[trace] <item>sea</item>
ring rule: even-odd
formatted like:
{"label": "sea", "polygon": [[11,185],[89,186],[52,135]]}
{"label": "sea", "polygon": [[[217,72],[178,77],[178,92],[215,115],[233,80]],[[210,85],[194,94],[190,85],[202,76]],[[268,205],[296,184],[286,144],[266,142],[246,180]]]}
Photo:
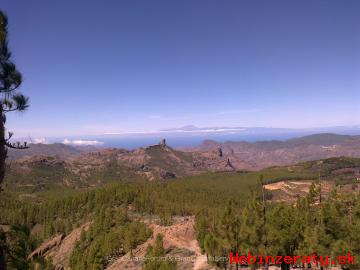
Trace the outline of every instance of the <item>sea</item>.
{"label": "sea", "polygon": [[159,143],[162,138],[166,140],[167,145],[176,148],[196,147],[206,140],[211,140],[222,143],[228,141],[244,141],[249,142],[279,140],[282,141],[294,138],[315,134],[326,133],[330,133],[342,135],[360,135],[360,126],[338,126],[338,127],[307,129],[266,128],[210,128],[194,129],[190,130],[182,129],[167,130],[158,132],[148,133],[115,134],[90,135],[55,137],[43,138],[45,143],[63,143],[71,145],[80,146],[114,147],[118,148],[133,149],[141,147],[145,147]]}

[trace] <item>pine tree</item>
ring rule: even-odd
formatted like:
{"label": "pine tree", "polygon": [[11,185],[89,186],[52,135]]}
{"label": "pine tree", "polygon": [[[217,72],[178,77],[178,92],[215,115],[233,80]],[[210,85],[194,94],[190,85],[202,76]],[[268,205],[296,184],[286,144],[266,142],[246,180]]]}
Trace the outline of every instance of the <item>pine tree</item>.
{"label": "pine tree", "polygon": [[254,254],[259,254],[264,249],[263,240],[264,235],[263,222],[263,208],[257,199],[256,193],[252,193],[249,197],[246,205],[242,212],[241,219],[240,233],[242,242],[241,246],[241,250],[245,251],[249,251]]}
{"label": "pine tree", "polygon": [[15,143],[10,143],[9,139],[13,136],[13,132],[9,132],[6,136],[5,122],[6,124],[6,113],[14,111],[25,111],[28,107],[28,97],[25,96],[17,91],[22,83],[22,75],[16,68],[15,64],[11,60],[11,54],[8,48],[8,29],[7,31],[8,21],[7,16],[0,10],[0,93],[4,94],[0,100],[0,185],[5,177],[5,162],[7,155],[7,148],[23,149],[27,147],[26,141],[23,145],[19,142]]}
{"label": "pine tree", "polygon": [[175,270],[176,268],[176,262],[168,260],[164,260],[162,259],[165,255],[165,250],[163,246],[163,236],[159,234],[156,237],[156,239],[155,246],[148,246],[146,254],[146,259],[143,268],[143,270]]}

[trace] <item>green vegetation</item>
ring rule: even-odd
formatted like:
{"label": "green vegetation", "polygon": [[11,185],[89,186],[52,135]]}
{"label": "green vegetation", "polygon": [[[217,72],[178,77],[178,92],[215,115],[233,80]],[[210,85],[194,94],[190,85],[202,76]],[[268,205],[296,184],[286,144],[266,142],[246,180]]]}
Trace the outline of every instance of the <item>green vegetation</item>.
{"label": "green vegetation", "polygon": [[[249,251],[254,255],[284,256],[288,255],[292,256],[296,255],[307,256],[314,254],[325,256],[345,255],[349,252],[356,256],[360,256],[360,240],[359,236],[360,220],[360,196],[341,196],[335,192],[331,193],[328,199],[320,204],[313,204],[319,196],[320,189],[313,186],[311,191],[306,198],[299,198],[295,206],[283,203],[266,203],[266,214],[264,214],[264,204],[258,200],[254,192],[247,201],[246,206],[242,209],[237,208],[231,200],[228,205],[220,215],[215,218],[206,212],[197,216],[196,226],[198,240],[201,247],[209,256],[228,256],[229,252],[245,254]],[[218,267],[224,268],[228,266],[228,261],[212,262]],[[348,265],[349,269],[359,269],[359,264],[354,265]]]}
{"label": "green vegetation", "polygon": [[35,237],[31,235],[28,227],[19,225],[14,225],[8,228],[6,232],[0,228],[0,244],[1,248],[5,251],[6,255],[5,260],[5,264],[9,270],[19,270],[17,269],[26,270],[31,269],[52,270],[53,268],[51,262],[43,258],[39,258],[33,261],[29,262],[27,259],[28,254],[39,244],[39,240]]}
{"label": "green vegetation", "polygon": [[263,174],[269,173],[273,174],[275,173],[279,175],[278,177],[266,178],[264,182],[268,184],[278,182],[284,180],[301,180],[305,179],[310,180],[314,180],[318,179],[319,175],[324,179],[330,181],[334,181],[337,185],[348,184],[353,183],[355,171],[360,171],[360,158],[336,157],[338,158],[332,158],[320,160],[303,162],[290,166],[271,167],[263,170],[262,171]]}
{"label": "green vegetation", "polygon": [[300,166],[298,170],[305,170],[314,172],[318,172],[320,171],[322,175],[327,176],[333,174],[333,172],[339,169],[346,168],[355,168],[360,167],[360,158],[339,157],[337,158],[330,158],[317,161],[310,161],[298,164],[295,166]]}
{"label": "green vegetation", "polygon": [[30,170],[25,172],[11,165],[7,166],[7,174],[4,181],[4,189],[8,191],[15,192],[30,193],[34,193],[43,191],[48,190],[56,190],[61,188],[62,179],[66,174],[61,165],[56,164],[52,166],[42,165],[33,166]]}
{"label": "green vegetation", "polygon": [[145,258],[146,258],[143,268],[143,270],[175,270],[176,268],[176,262],[171,260],[161,259],[166,257],[165,251],[163,245],[163,239],[162,235],[158,234],[156,237],[156,241],[154,247],[150,245],[151,246],[148,246]]}
{"label": "green vegetation", "polygon": [[[330,160],[321,162],[304,163],[289,167],[274,167],[258,172],[226,173],[211,173],[165,182],[120,182],[108,184],[102,187],[79,191],[63,192],[56,189],[34,194],[39,195],[37,200],[32,200],[16,193],[4,192],[0,194],[0,224],[4,225],[19,226],[30,232],[25,251],[18,256],[23,259],[35,246],[31,239],[36,239],[36,244],[57,234],[67,234],[89,221],[90,226],[88,230],[83,232],[71,257],[72,269],[102,269],[112,258],[130,251],[149,237],[150,233],[144,224],[136,220],[142,215],[160,218],[160,223],[164,225],[170,224],[174,215],[195,215],[197,237],[201,248],[210,256],[228,256],[229,251],[248,250],[255,254],[289,255],[316,251],[320,254],[336,254],[348,248],[353,254],[360,254],[360,240],[359,236],[360,220],[360,196],[333,193],[318,205],[319,189],[314,185],[306,198],[299,198],[295,206],[283,203],[266,202],[266,215],[264,219],[261,189],[258,180],[262,174],[265,182],[279,181],[277,179],[303,179],[316,178],[319,164],[328,164],[329,175],[334,175],[334,171],[349,166],[359,166],[353,161],[340,159],[341,166]],[[15,242],[7,237],[2,242],[5,246]],[[224,267],[226,262],[214,262],[219,267]],[[44,267],[49,264],[41,258],[38,258]],[[264,197],[269,200],[270,195],[265,192]],[[350,248],[341,242],[351,243]],[[153,251],[149,250],[147,256],[151,256]]]}
{"label": "green vegetation", "polygon": [[[144,179],[129,168],[124,166],[121,166],[114,161],[110,161],[104,165],[104,169],[100,170],[92,169],[87,170],[83,173],[75,173],[76,168],[72,170],[65,165],[60,159],[51,164],[51,159],[55,157],[50,156],[45,158],[49,164],[41,164],[41,162],[34,162],[26,166],[23,166],[15,163],[7,165],[7,174],[4,180],[3,186],[4,190],[12,193],[25,194],[39,194],[58,190],[69,191],[76,189],[87,189],[91,187],[100,186],[111,182],[128,181],[144,181]],[[83,164],[76,164],[77,167],[81,167],[86,166]]]}
{"label": "green vegetation", "polygon": [[104,269],[112,257],[123,255],[127,252],[131,252],[135,247],[143,242],[151,236],[151,232],[143,223],[136,221],[131,222],[127,214],[126,206],[115,209],[103,209],[98,213],[96,213],[94,222],[91,224],[89,230],[81,233],[80,241],[78,241],[70,259],[70,264],[71,268],[81,270]]}
{"label": "green vegetation", "polygon": [[184,171],[184,164],[179,162],[175,162],[171,157],[187,162],[189,167],[193,161],[191,153],[188,153],[175,150],[169,147],[164,147],[159,145],[155,145],[149,147],[145,149],[146,153],[152,158],[148,162],[148,166],[153,166],[163,168],[164,170],[174,172],[178,176],[183,176],[185,172]]}

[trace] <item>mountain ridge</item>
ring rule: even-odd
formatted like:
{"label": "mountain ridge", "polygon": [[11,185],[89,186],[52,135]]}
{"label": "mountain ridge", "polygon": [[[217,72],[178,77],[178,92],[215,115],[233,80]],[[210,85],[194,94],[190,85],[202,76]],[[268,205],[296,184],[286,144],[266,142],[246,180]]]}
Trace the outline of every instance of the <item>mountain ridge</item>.
{"label": "mountain ridge", "polygon": [[209,140],[194,148],[175,149],[162,142],[158,144],[131,150],[116,148],[87,148],[81,149],[71,146],[58,144],[50,145],[35,145],[32,152],[22,152],[23,156],[16,156],[8,162],[7,174],[5,184],[21,187],[31,186],[35,180],[37,188],[52,185],[59,185],[78,188],[98,185],[107,182],[123,180],[129,181],[144,180],[150,181],[163,180],[168,180],[210,172],[256,171],[273,166],[284,166],[308,161],[339,157],[360,158],[360,136],[339,135],[326,133],[318,134],[282,141],[237,142],[229,141],[222,143]]}

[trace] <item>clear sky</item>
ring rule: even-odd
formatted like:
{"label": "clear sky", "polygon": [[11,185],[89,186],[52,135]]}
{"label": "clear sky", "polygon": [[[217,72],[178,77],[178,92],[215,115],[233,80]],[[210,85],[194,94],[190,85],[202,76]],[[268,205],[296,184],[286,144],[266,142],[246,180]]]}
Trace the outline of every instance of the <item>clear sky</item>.
{"label": "clear sky", "polygon": [[31,97],[31,106],[26,113],[9,115],[7,126],[19,135],[43,136],[88,134],[168,128],[191,124],[202,127],[209,126],[319,127],[337,125],[360,125],[360,1],[302,0],[295,1],[283,0],[226,0],[150,0],[63,0],[59,1],[39,0],[1,0],[0,7],[9,15],[10,31],[10,44],[18,69],[24,74],[23,93]]}

